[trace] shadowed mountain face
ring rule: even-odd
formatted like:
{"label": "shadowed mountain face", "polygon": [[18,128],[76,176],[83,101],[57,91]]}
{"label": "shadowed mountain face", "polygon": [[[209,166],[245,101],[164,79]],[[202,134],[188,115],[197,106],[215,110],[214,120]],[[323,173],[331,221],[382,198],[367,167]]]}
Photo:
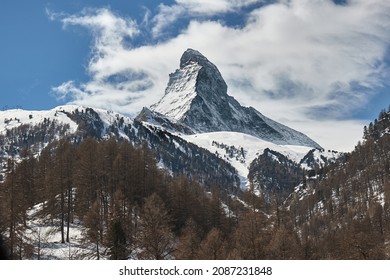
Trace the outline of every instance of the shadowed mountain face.
{"label": "shadowed mountain face", "polygon": [[180,62],[180,68],[170,75],[168,84],[163,97],[159,102],[151,106],[150,110],[145,108],[137,118],[140,120],[157,123],[167,128],[189,134],[206,132],[229,131],[245,133],[276,144],[283,144],[298,145],[321,148],[319,144],[303,134],[266,117],[252,107],[243,107],[231,96],[227,95],[227,86],[217,67],[198,51],[188,49],[182,56]]}

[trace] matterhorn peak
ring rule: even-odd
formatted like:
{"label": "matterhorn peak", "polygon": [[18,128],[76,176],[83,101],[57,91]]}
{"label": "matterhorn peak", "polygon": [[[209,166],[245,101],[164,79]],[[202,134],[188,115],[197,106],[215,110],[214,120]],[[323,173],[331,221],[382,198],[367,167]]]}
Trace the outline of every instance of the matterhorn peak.
{"label": "matterhorn peak", "polygon": [[176,120],[181,120],[189,111],[194,110],[194,105],[202,103],[214,103],[219,104],[221,100],[225,100],[227,96],[227,86],[216,66],[210,62],[207,58],[197,51],[192,49],[188,49],[183,54],[180,60],[180,69],[169,75],[169,81],[163,97],[159,102],[150,107],[154,111],[163,114]]}
{"label": "matterhorn peak", "polygon": [[[299,145],[320,148],[320,146],[304,134],[287,127],[264,116],[254,108],[249,108],[241,106],[237,100],[227,94],[227,85],[217,67],[198,51],[191,49],[187,49],[183,54],[180,60],[180,68],[173,73],[169,75],[169,81],[164,95],[160,101],[150,107],[149,120],[153,119],[157,122],[169,129],[173,127],[180,128],[180,132],[187,133],[190,131],[194,133],[225,131],[238,132],[245,133],[276,144],[284,144]],[[162,116],[168,117],[162,122]]]}

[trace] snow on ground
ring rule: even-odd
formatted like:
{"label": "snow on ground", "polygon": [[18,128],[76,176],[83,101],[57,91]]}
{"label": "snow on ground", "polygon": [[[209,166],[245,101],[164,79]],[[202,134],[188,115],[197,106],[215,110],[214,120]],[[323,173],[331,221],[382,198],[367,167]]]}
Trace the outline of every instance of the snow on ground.
{"label": "snow on ground", "polygon": [[[105,132],[107,127],[108,127],[114,123],[114,121],[118,121],[119,119],[123,119],[123,124],[126,125],[130,124],[131,125],[133,124],[133,120],[126,116],[112,111],[108,111],[103,109],[93,108],[92,109],[98,114],[104,125],[104,128],[103,133]],[[118,129],[120,130],[118,132],[121,137],[128,139],[128,137],[122,129]],[[107,135],[103,135],[103,137],[108,137]]]}
{"label": "snow on ground", "polygon": [[[24,124],[32,125],[33,126],[44,122],[45,118],[51,121],[55,120],[59,123],[70,125],[69,133],[77,132],[78,124],[69,118],[65,112],[71,113],[77,110],[82,111],[87,109],[87,107],[74,105],[62,105],[49,110],[38,110],[40,111],[15,109],[15,110],[0,111],[0,134],[5,134],[7,130],[18,127]],[[129,124],[132,125],[133,121],[124,115],[101,109],[91,108],[99,115],[104,125],[105,129],[120,119],[123,119],[123,125]],[[120,136],[126,139],[128,138],[123,130],[118,130]],[[106,131],[104,128],[103,133]]]}
{"label": "snow on ground", "polygon": [[[27,228],[28,228],[25,232],[25,240],[32,240],[33,246],[32,252],[33,256],[30,259],[62,260],[67,259],[96,259],[96,255],[94,245],[89,242],[83,242],[84,237],[83,233],[86,229],[76,220],[70,225],[69,238],[69,242],[61,243],[61,232],[58,220],[53,220],[52,224],[49,218],[42,218],[41,213],[43,205],[42,203],[35,206],[27,212],[28,217]],[[65,229],[65,237],[66,235],[66,227]]]}
{"label": "snow on ground", "polygon": [[63,110],[70,112],[78,108],[78,106],[69,105],[65,106],[61,106],[50,110],[44,110],[34,111],[17,109],[4,111],[0,111],[0,134],[4,134],[6,131],[24,124],[36,125],[44,122],[44,119],[56,120],[60,123],[69,124],[70,126],[70,132],[75,132],[77,129],[77,124],[70,119],[65,113],[61,112]]}
{"label": "snow on ground", "polygon": [[[325,159],[329,162],[333,162],[343,153],[340,153],[336,151],[328,150],[329,151],[321,150],[321,151],[317,149],[317,150],[314,151],[313,154],[314,159],[318,165],[322,167],[326,165]],[[301,164],[301,167],[307,170],[313,169],[305,162]]]}
{"label": "snow on ground", "polygon": [[[190,135],[179,135],[185,140],[208,150],[213,153],[217,154],[232,165],[237,170],[241,180],[241,187],[246,188],[248,183],[247,180],[250,164],[255,158],[263,153],[264,149],[268,148],[284,155],[290,159],[298,163],[312,148],[311,147],[291,145],[278,145],[247,134],[235,132],[211,132],[209,133],[205,133]],[[238,150],[243,149],[245,157],[231,157],[225,148],[221,147],[221,145],[216,145],[215,143],[223,144],[229,146],[233,146]]]}

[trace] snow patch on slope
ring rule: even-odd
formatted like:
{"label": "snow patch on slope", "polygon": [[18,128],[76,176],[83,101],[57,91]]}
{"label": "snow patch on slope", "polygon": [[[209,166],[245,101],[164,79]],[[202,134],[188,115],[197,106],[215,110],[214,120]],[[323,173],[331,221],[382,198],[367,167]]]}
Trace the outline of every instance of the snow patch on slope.
{"label": "snow patch on slope", "polygon": [[[96,259],[95,245],[85,242],[85,236],[86,228],[77,220],[70,224],[69,233],[69,242],[61,243],[60,221],[55,219],[54,218],[53,223],[48,222],[48,220],[53,220],[49,217],[43,218],[41,213],[43,210],[44,203],[40,203],[27,211],[28,220],[26,229],[24,233],[24,239],[29,242],[34,242],[34,249],[31,253],[30,259],[57,260],[69,260],[74,259],[81,260]],[[107,256],[103,253],[105,249],[102,245],[100,256],[101,259],[107,259]]]}
{"label": "snow patch on slope", "polygon": [[37,125],[44,122],[45,119],[52,120],[56,120],[60,123],[69,124],[70,126],[70,132],[72,133],[76,131],[78,126],[75,122],[70,119],[62,110],[71,111],[81,107],[78,106],[68,105],[66,106],[62,106],[49,110],[34,111],[17,109],[14,110],[0,111],[0,134],[4,134],[8,130],[18,127],[24,124],[33,125],[31,126]]}
{"label": "snow patch on slope", "polygon": [[[73,105],[62,105],[49,110],[24,110],[18,109],[14,110],[0,111],[0,134],[5,134],[7,130],[18,127],[22,125],[29,125],[33,126],[44,122],[45,119],[51,121],[55,120],[61,124],[69,124],[69,133],[75,133],[78,128],[78,124],[69,117],[66,113],[72,113],[76,111],[86,111],[88,107]],[[105,110],[104,109],[90,108],[98,114],[104,126],[103,132],[116,121],[123,118],[123,124],[133,124],[132,120],[124,115]],[[124,132],[120,130],[119,132],[122,137],[128,138]]]}
{"label": "snow patch on slope", "polygon": [[[237,171],[241,180],[241,188],[246,188],[249,184],[248,179],[249,167],[253,160],[261,154],[267,148],[278,152],[286,156],[291,160],[299,163],[302,158],[312,149],[311,147],[292,145],[278,145],[247,134],[235,132],[211,132],[209,133],[205,133],[190,135],[179,135],[185,140],[206,149],[222,158],[231,164]],[[237,153],[232,153],[232,150],[239,152]]]}

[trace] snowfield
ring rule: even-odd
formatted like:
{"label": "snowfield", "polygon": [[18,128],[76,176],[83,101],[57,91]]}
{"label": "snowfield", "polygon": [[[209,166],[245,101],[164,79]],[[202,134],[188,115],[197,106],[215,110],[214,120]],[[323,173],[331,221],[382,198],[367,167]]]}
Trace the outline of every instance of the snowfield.
{"label": "snowfield", "polygon": [[0,134],[4,134],[8,130],[18,127],[23,124],[27,124],[33,126],[44,122],[45,119],[56,120],[60,123],[69,124],[71,134],[77,130],[77,124],[69,118],[66,114],[62,112],[64,110],[68,112],[71,112],[77,109],[82,109],[78,106],[68,105],[65,106],[61,106],[50,110],[40,110],[38,111],[17,109],[5,111],[0,111]]}
{"label": "snowfield", "polygon": [[[179,135],[185,140],[206,149],[227,161],[237,170],[241,180],[241,188],[245,188],[249,186],[248,177],[249,167],[251,163],[257,156],[261,155],[266,148],[276,151],[288,157],[289,159],[298,163],[309,151],[313,149],[312,147],[292,145],[280,145],[269,142],[247,134],[236,132],[212,132],[208,133],[204,133],[191,135]],[[215,143],[223,144],[229,147],[232,146],[239,150],[243,149],[244,157],[240,156],[235,156],[231,157],[229,153],[225,148],[220,147]]]}
{"label": "snowfield", "polygon": [[[84,111],[89,107],[74,105],[62,105],[49,110],[27,110],[17,109],[4,111],[0,111],[0,134],[4,134],[8,130],[18,127],[21,125],[37,125],[44,122],[45,118],[52,121],[55,120],[59,123],[70,125],[69,133],[75,133],[79,125],[67,116],[69,115],[63,112],[71,113],[77,111]],[[118,113],[116,113],[102,109],[94,108],[90,108],[97,112],[106,128],[119,118],[123,118],[125,124],[132,124],[133,122],[130,118]],[[122,136],[127,137],[122,132]]]}
{"label": "snowfield", "polygon": [[[92,244],[85,239],[85,234],[86,228],[77,220],[70,224],[69,233],[69,242],[61,243],[60,221],[56,219],[51,220],[50,218],[43,218],[40,213],[44,204],[40,203],[27,212],[28,219],[27,226],[24,237],[29,242],[33,241],[34,249],[31,253],[32,255],[30,259],[57,260],[70,260],[74,259],[81,260],[97,259],[94,244]],[[107,250],[102,246],[100,254],[100,259],[104,259],[107,257],[103,253]]]}

